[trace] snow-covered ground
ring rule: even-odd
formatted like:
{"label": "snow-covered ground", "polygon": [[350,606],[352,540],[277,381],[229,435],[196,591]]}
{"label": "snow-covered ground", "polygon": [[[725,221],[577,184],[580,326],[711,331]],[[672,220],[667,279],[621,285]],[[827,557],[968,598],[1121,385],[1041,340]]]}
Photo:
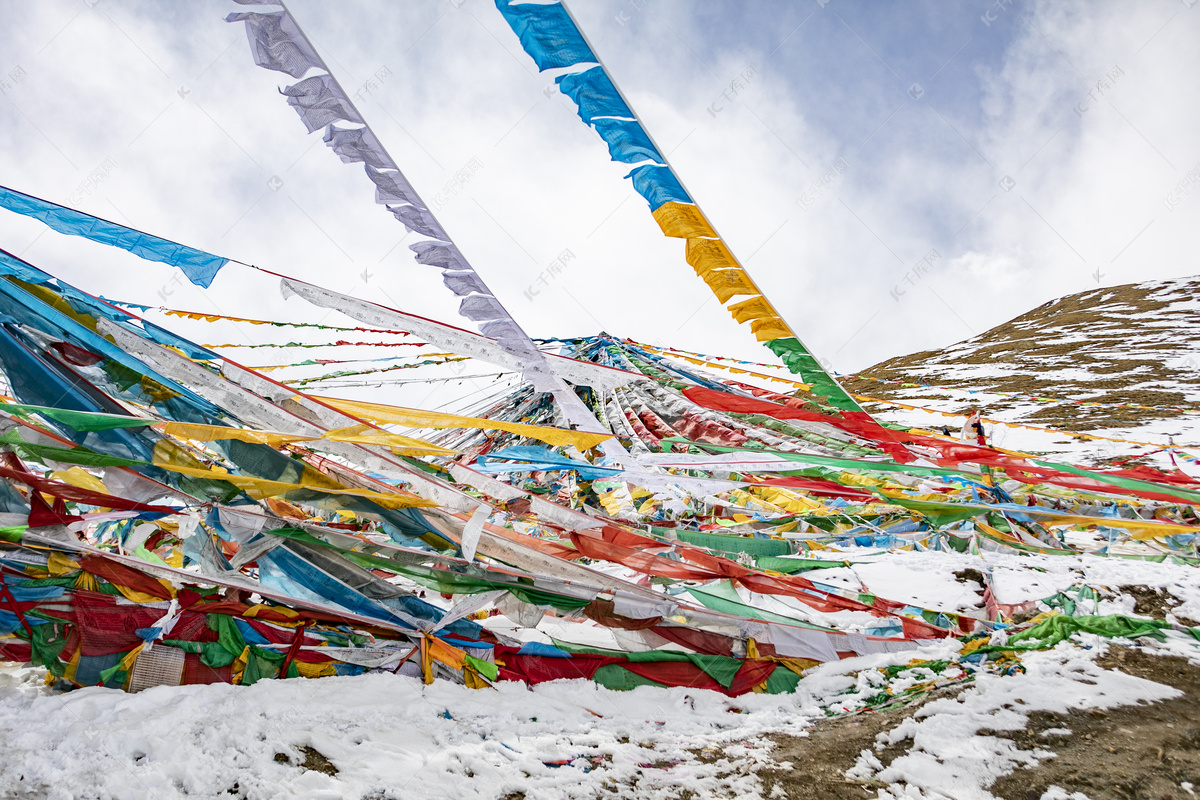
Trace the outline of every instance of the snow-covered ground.
{"label": "snow-covered ground", "polygon": [[[917,651],[856,658],[815,667],[791,695],[748,695],[734,699],[706,691],[644,687],[617,693],[584,681],[560,681],[532,688],[509,682],[484,691],[390,674],[308,680],[264,681],[249,687],[221,685],[154,688],[135,695],[97,687],[64,692],[44,685],[42,671],[10,665],[0,671],[0,797],[173,799],[178,798],[505,798],[681,797],[767,797],[759,770],[774,767],[768,733],[801,735],[818,719],[863,708],[882,691],[898,692],[937,675],[918,664],[889,677],[884,666],[955,659],[960,644],[952,639]],[[910,751],[882,770],[870,751],[862,754],[851,776],[888,784],[881,797],[989,798],[985,786],[995,777],[1039,757],[978,731],[1019,729],[1030,712],[1113,706],[1175,697],[1176,689],[1099,668],[1093,661],[1107,646],[1100,638],[1086,635],[1049,651],[1023,655],[1026,673],[1002,676],[981,671],[958,698],[935,700],[897,728],[891,739],[912,738]],[[1119,587],[1133,585],[1164,589],[1177,601],[1176,614],[1200,618],[1200,570],[1188,566],[1097,557],[901,552],[850,548],[846,580],[932,607],[979,609],[979,585],[953,575],[967,568],[991,574],[1000,603],[1045,597],[1080,583],[1112,593],[1100,601],[1099,613],[1131,613],[1135,600]],[[1200,662],[1200,643],[1171,630],[1167,642],[1145,645]],[[316,750],[337,768],[335,776],[302,767],[305,746]],[[952,683],[968,674],[953,662],[939,677]]]}
{"label": "snow-covered ground", "polygon": [[1105,670],[1092,663],[1094,652],[1063,644],[1051,651],[1031,653],[1023,659],[1027,673],[1009,676],[979,675],[973,688],[954,698],[936,699],[881,738],[880,746],[912,739],[912,748],[885,768],[871,750],[863,750],[847,777],[884,782],[889,788],[879,791],[880,800],[920,797],[951,797],[957,800],[989,800],[994,796],[984,788],[1019,766],[1033,766],[1041,759],[1054,757],[1052,749],[1020,750],[1014,743],[979,731],[1010,731],[1025,728],[1030,712],[1041,711],[1064,714],[1083,709],[1106,709],[1135,703],[1172,699],[1182,694],[1179,690],[1113,670]]}

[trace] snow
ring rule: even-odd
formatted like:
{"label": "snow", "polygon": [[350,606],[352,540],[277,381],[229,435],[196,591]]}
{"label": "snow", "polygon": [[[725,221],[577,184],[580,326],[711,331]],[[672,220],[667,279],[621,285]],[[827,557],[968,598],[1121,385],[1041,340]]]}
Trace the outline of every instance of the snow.
{"label": "snow", "polygon": [[[774,767],[768,733],[802,736],[813,722],[830,714],[855,713],[919,684],[968,685],[958,697],[929,702],[885,739],[910,745],[910,751],[885,767],[871,750],[861,755],[851,777],[883,782],[882,798],[986,798],[991,779],[1049,755],[1066,729],[1047,732],[1038,751],[1020,752],[1007,740],[979,733],[1021,729],[1033,710],[1059,712],[1171,698],[1175,690],[1095,666],[1103,641],[1085,634],[1050,651],[1022,655],[1027,673],[1001,677],[981,669],[973,679],[956,663],[939,673],[920,664],[956,658],[957,640],[932,641],[917,651],[865,656],[824,664],[808,671],[794,694],[728,697],[708,691],[645,687],[617,693],[584,681],[559,681],[533,687],[504,682],[485,690],[382,673],[312,680],[269,680],[247,687],[229,685],[158,687],[135,695],[95,687],[62,693],[44,685],[42,670],[11,666],[0,669],[0,793],[5,797],[160,799],[230,797],[228,789],[245,798],[500,798],[520,792],[529,798],[677,797],[686,790],[703,797],[766,797],[758,770]],[[954,576],[968,568],[990,577],[999,603],[1042,599],[1083,584],[1100,592],[1098,613],[1132,613],[1136,599],[1123,587],[1162,589],[1179,601],[1175,613],[1200,619],[1200,570],[1186,565],[1090,556],[900,551],[847,547],[836,555],[851,564],[809,576],[927,607],[985,617],[979,583]],[[548,615],[524,638],[614,644],[610,630]],[[1167,631],[1167,642],[1140,641],[1139,646],[1200,661],[1200,644],[1180,631]],[[821,620],[827,617],[780,598],[741,591],[741,597],[763,609]],[[337,767],[336,776],[301,768],[302,747],[313,747]],[[519,631],[499,615],[483,623],[508,636]],[[846,630],[868,624],[869,617],[836,620]],[[1043,797],[1078,800],[1081,795],[1053,789]]]}
{"label": "snow", "polygon": [[[952,572],[945,568],[944,560],[906,558],[901,562],[893,562],[890,558],[867,564],[856,564],[852,569],[863,582],[868,592],[891,600],[908,602],[932,610],[956,613],[976,608],[981,600],[981,594],[970,584],[959,581]],[[1049,592],[1038,597],[1049,596],[1055,592]]]}
{"label": "snow", "polygon": [[1024,660],[1027,673],[1003,677],[982,673],[977,676],[976,685],[957,697],[932,701],[892,730],[877,736],[877,748],[911,739],[913,748],[884,768],[868,750],[846,775],[856,779],[882,781],[890,787],[879,792],[880,799],[913,797],[912,787],[922,791],[921,797],[963,800],[993,800],[985,787],[1019,766],[1034,766],[1040,759],[1054,756],[1050,750],[1022,751],[1010,740],[979,732],[1024,730],[1030,712],[1041,711],[1062,714],[1081,709],[1106,709],[1121,705],[1170,699],[1182,695],[1179,690],[1094,665],[1089,652],[1065,643],[1050,651],[1029,654]]}
{"label": "snow", "polygon": [[[751,741],[769,730],[801,734],[807,719],[797,713],[795,696],[751,695],[733,700],[712,692],[644,688],[617,693],[587,683],[562,681],[527,689],[522,684],[498,684],[495,690],[475,691],[440,681],[428,686],[413,678],[379,674],[337,679],[266,681],[247,687],[220,685],[154,688],[134,695],[95,687],[61,694],[41,686],[38,670],[7,670],[0,692],[0,783],[9,797],[69,798],[83,795],[126,800],[225,797],[234,784],[244,798],[342,798],[346,797],[493,798],[524,791],[529,798],[593,797],[606,785],[637,787],[638,797],[660,797],[683,776],[700,794],[753,797],[758,787],[748,768],[768,763],[765,745]],[[340,770],[332,777],[275,761],[277,752],[301,762],[300,746],[314,747]],[[692,751],[723,744],[746,773],[725,763],[703,764]],[[644,764],[671,765],[670,771]]]}

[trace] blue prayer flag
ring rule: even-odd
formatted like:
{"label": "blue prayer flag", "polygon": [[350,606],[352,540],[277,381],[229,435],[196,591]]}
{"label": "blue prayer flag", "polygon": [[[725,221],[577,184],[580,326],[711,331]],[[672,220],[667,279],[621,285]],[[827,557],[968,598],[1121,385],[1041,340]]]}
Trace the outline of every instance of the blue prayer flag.
{"label": "blue prayer flag", "polygon": [[203,288],[208,288],[219,270],[227,263],[227,259],[160,238],[0,186],[0,207],[37,219],[60,233],[80,236],[96,242],[118,247],[145,259],[164,263],[180,268],[191,282]]}
{"label": "blue prayer flag", "polygon": [[647,200],[652,212],[668,202],[692,203],[692,200],[668,166],[646,165],[633,169],[625,178],[632,178],[635,190]]}
{"label": "blue prayer flag", "polygon": [[540,71],[564,67],[597,60],[563,6],[557,3],[548,5],[534,4],[511,5],[511,0],[496,0],[496,6],[518,37],[525,51],[534,60]]}
{"label": "blue prayer flag", "polygon": [[555,79],[561,91],[573,100],[579,107],[578,114],[584,122],[590,124],[596,117],[618,117],[633,119],[634,114],[621,98],[616,88],[602,67],[597,66],[582,72],[563,75]]}
{"label": "blue prayer flag", "polygon": [[664,160],[651,141],[648,135],[636,120],[596,119],[593,124],[598,133],[608,146],[612,160],[627,163],[636,163],[647,160],[662,164]]}

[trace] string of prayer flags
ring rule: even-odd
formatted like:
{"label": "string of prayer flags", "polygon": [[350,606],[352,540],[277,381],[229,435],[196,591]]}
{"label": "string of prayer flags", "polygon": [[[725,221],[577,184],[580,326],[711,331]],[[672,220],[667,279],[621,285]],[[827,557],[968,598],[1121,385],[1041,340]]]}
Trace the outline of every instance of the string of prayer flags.
{"label": "string of prayer flags", "polygon": [[858,413],[863,410],[806,348],[730,251],[661,153],[562,3],[515,3],[511,0],[495,0],[496,6],[540,69],[579,67],[555,78],[555,84],[576,104],[580,119],[595,130],[608,147],[612,161],[637,165],[625,176],[632,180],[634,189],[646,200],[655,219],[667,237],[686,239],[685,257],[723,305],[736,297],[751,296],[728,307],[732,315],[783,360],[788,369],[801,375],[812,391],[836,409]]}

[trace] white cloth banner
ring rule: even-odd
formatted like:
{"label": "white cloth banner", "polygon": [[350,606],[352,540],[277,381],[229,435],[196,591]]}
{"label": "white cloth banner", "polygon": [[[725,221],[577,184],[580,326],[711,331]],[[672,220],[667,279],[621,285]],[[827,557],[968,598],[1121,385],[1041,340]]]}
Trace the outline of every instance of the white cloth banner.
{"label": "white cloth banner", "polygon": [[473,561],[475,556],[477,546],[485,523],[489,517],[490,509],[485,506],[481,506],[474,511],[464,527],[461,535],[460,548],[464,558],[468,561]]}

